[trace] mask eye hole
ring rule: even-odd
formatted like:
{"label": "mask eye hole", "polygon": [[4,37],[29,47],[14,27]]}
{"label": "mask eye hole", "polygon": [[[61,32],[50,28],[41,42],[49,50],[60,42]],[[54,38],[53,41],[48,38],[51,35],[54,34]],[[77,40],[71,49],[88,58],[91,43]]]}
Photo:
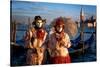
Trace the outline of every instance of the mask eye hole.
{"label": "mask eye hole", "polygon": [[42,23],[42,20],[39,20],[36,22],[41,23]]}
{"label": "mask eye hole", "polygon": [[58,28],[62,28],[64,26],[60,25],[58,26],[56,27]]}

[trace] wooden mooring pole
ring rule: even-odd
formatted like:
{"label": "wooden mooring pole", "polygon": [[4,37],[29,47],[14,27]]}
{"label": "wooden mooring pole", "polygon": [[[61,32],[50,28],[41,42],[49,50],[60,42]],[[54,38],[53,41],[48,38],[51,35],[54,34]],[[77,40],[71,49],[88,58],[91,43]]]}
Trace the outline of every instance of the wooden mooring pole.
{"label": "wooden mooring pole", "polygon": [[11,21],[10,33],[11,31],[10,36],[10,41],[14,43],[16,43],[16,21],[12,22]]}

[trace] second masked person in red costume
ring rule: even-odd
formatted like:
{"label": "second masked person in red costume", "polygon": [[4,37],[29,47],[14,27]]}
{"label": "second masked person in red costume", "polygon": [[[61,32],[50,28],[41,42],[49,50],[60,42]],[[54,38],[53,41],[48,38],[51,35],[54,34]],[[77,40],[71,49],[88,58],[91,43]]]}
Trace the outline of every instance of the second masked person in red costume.
{"label": "second masked person in red costume", "polygon": [[64,33],[64,28],[65,24],[64,26],[64,20],[60,17],[58,18],[57,18],[55,23],[54,28],[55,31],[51,34],[50,34],[49,38],[48,49],[50,56],[50,62],[53,64],[57,64],[70,63],[71,61],[69,54],[68,48],[70,48],[71,44],[69,36],[65,31]]}

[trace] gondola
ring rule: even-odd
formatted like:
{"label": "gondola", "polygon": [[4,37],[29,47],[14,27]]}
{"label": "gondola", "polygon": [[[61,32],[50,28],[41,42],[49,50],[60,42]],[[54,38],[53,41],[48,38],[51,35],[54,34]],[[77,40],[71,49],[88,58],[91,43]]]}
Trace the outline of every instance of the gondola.
{"label": "gondola", "polygon": [[86,50],[90,47],[94,40],[94,34],[92,34],[89,39],[85,40],[87,41],[82,41],[80,40],[80,36],[75,39],[76,40],[71,40],[72,44],[71,48],[69,48],[69,52],[72,58],[73,57],[74,57],[84,54]]}

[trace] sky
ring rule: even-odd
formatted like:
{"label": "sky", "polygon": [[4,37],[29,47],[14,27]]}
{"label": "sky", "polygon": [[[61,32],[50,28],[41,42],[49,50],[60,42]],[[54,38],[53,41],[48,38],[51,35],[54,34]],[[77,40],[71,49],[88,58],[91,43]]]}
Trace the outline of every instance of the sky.
{"label": "sky", "polygon": [[93,15],[96,16],[96,6],[92,5],[81,5],[77,4],[79,5],[69,4],[54,3],[39,2],[35,2],[31,1],[33,2],[23,1],[11,1],[11,6],[10,4],[11,11],[12,21],[15,20],[18,22],[24,23],[28,23],[28,19],[29,17],[31,22],[32,22],[34,18],[34,16],[39,15],[44,19],[46,19],[48,25],[49,24],[50,24],[51,21],[56,18],[61,16],[64,17],[70,17],[73,19],[71,20],[78,21],[80,16],[80,11],[82,7],[86,18],[88,18],[88,17]]}

